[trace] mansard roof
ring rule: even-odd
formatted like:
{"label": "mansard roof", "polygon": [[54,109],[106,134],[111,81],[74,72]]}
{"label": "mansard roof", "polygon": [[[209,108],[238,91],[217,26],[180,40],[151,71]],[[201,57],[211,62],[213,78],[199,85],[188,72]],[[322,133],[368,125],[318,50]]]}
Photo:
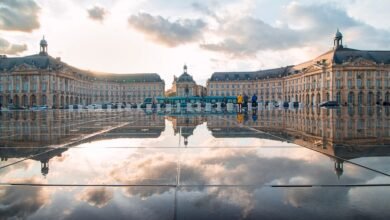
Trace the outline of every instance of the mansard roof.
{"label": "mansard roof", "polygon": [[377,51],[363,50],[359,50],[347,48],[340,48],[334,51],[333,62],[337,64],[341,64],[345,62],[349,62],[358,59],[363,59],[375,62],[377,64],[390,64],[390,51]]}
{"label": "mansard roof", "polygon": [[284,67],[278,68],[265,70],[255,71],[235,72],[217,72],[213,73],[210,79],[210,81],[225,81],[232,80],[230,81],[239,80],[249,80],[264,79],[282,77],[287,75],[289,70],[292,66],[286,66],[288,67]]}
{"label": "mansard roof", "polygon": [[127,74],[105,73],[96,73],[89,71],[79,69],[71,66],[65,63],[60,60],[47,55],[41,55],[37,54],[35,55],[20,57],[0,57],[0,72],[12,72],[19,67],[24,65],[28,69],[55,70],[59,70],[64,67],[69,68],[70,72],[80,74],[90,78],[91,79],[108,81],[123,82],[164,82],[157,73],[143,73]]}
{"label": "mansard roof", "polygon": [[50,56],[36,54],[36,55],[27,56],[21,57],[1,57],[0,60],[0,71],[11,71],[16,67],[23,64],[40,69],[56,68],[63,64],[61,61],[57,60],[54,58]]}

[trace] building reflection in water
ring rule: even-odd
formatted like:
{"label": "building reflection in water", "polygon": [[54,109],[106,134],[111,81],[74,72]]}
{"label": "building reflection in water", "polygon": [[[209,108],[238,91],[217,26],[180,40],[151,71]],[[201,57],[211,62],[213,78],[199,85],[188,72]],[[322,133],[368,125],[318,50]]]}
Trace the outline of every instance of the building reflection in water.
{"label": "building reflection in water", "polygon": [[[334,171],[339,178],[343,172],[343,162],[354,158],[380,156],[390,156],[390,131],[389,127],[390,113],[389,109],[372,107],[366,108],[353,107],[337,109],[308,108],[291,110],[287,109],[259,110],[256,114],[240,114],[230,113],[220,114],[189,113],[174,115],[145,114],[141,111],[133,112],[98,112],[79,111],[75,112],[63,111],[31,112],[20,111],[20,112],[1,113],[0,130],[0,154],[2,162],[12,158],[20,159],[27,158],[41,162],[41,172],[45,177],[49,172],[49,161],[54,157],[59,156],[73,146],[72,141],[79,145],[80,143],[106,139],[121,138],[158,138],[165,129],[165,118],[172,123],[175,135],[179,134],[183,139],[184,146],[189,146],[188,142],[196,127],[206,122],[208,129],[214,138],[239,138],[248,137],[290,142],[325,154],[334,160]],[[89,138],[83,139],[84,136],[118,124],[131,118],[129,124]]]}

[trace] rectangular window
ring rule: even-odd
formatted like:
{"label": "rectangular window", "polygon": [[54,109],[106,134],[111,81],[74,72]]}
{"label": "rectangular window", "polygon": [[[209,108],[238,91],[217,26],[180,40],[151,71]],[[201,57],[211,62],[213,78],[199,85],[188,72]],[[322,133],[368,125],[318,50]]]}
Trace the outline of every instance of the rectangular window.
{"label": "rectangular window", "polygon": [[347,82],[349,90],[350,89],[352,89],[352,80],[348,80]]}
{"label": "rectangular window", "polygon": [[348,77],[352,77],[352,72],[350,70],[348,73]]}
{"label": "rectangular window", "polygon": [[361,79],[357,79],[357,86],[358,88],[362,88],[362,80]]}
{"label": "rectangular window", "polygon": [[326,88],[329,89],[330,87],[330,80],[327,80],[326,84]]}
{"label": "rectangular window", "polygon": [[367,80],[366,84],[367,82],[367,88],[370,88],[371,86],[371,80]]}
{"label": "rectangular window", "polygon": [[381,80],[377,79],[376,82],[376,87],[379,88],[381,87]]}
{"label": "rectangular window", "polygon": [[336,80],[336,88],[339,89],[341,88],[341,80]]}
{"label": "rectangular window", "polygon": [[341,74],[338,70],[336,73],[336,77],[340,77],[341,75]]}

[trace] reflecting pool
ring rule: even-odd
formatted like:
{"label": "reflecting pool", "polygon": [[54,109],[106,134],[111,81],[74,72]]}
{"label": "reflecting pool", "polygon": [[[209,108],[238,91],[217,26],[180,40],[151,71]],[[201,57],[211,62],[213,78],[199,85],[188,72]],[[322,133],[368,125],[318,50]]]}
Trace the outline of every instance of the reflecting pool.
{"label": "reflecting pool", "polygon": [[86,110],[74,111],[64,110],[33,112],[29,111],[4,112],[0,114],[0,219],[15,218],[40,219],[132,219],[257,219],[264,218],[289,219],[293,218],[304,219],[389,219],[390,185],[390,109],[366,108],[323,109],[319,108],[259,110],[253,113],[215,112],[147,112],[140,110]]}

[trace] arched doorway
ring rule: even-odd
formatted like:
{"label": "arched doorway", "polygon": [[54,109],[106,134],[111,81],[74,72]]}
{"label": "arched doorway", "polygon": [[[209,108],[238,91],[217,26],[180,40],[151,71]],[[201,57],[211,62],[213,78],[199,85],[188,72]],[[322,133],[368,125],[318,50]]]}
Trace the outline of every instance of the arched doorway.
{"label": "arched doorway", "polygon": [[8,95],[5,97],[4,104],[8,104],[12,102],[11,97],[12,96]]}
{"label": "arched doorway", "polygon": [[58,107],[57,102],[57,96],[55,95],[53,95],[52,100],[52,106],[57,107]]}
{"label": "arched doorway", "polygon": [[23,95],[22,100],[22,106],[26,107],[27,105],[28,107],[28,99],[27,95]]}
{"label": "arched doorway", "polygon": [[385,101],[388,102],[390,101],[390,93],[388,92],[386,92],[385,97]]}
{"label": "arched doorway", "polygon": [[70,104],[74,104],[73,99],[73,97],[70,97]]}
{"label": "arched doorway", "polygon": [[382,100],[382,96],[381,98],[382,95],[380,91],[378,91],[376,97],[376,104],[379,104],[377,105],[381,104]]}
{"label": "arched doorway", "polygon": [[336,95],[336,100],[339,105],[341,104],[341,96],[340,92],[337,92]]}
{"label": "arched doorway", "polygon": [[367,95],[367,105],[371,106],[372,104],[373,106],[374,98],[374,94],[371,92],[370,91]]}
{"label": "arched doorway", "polygon": [[310,102],[309,98],[309,94],[307,94],[306,97],[306,103],[308,106]]}
{"label": "arched doorway", "polygon": [[320,93],[317,93],[316,103],[317,101],[317,103],[321,103],[321,98]]}
{"label": "arched doorway", "polygon": [[76,97],[75,102],[75,104],[79,104],[79,99],[80,98]]}
{"label": "arched doorway", "polygon": [[362,106],[363,104],[363,99],[364,95],[363,92],[359,92],[358,97],[358,106]]}
{"label": "arched doorway", "polygon": [[9,102],[14,104],[15,106],[19,106],[20,104],[19,100],[19,96],[17,95],[15,95],[13,99],[14,100],[9,99]]}
{"label": "arched doorway", "polygon": [[33,106],[37,104],[36,101],[36,97],[34,94],[30,96],[30,106]]}
{"label": "arched doorway", "polygon": [[354,93],[352,92],[351,91],[348,95],[348,104],[350,105],[354,105]]}
{"label": "arched doorway", "polygon": [[65,101],[65,105],[69,105],[69,98],[70,97],[66,96]]}
{"label": "arched doorway", "polygon": [[61,107],[64,107],[64,103],[65,105],[64,100],[64,96],[61,96]]}
{"label": "arched doorway", "polygon": [[312,93],[311,100],[311,104],[312,106],[315,105],[316,101],[315,99],[315,95],[313,94]]}
{"label": "arched doorway", "polygon": [[42,95],[41,100],[41,105],[47,105],[47,99],[46,95]]}
{"label": "arched doorway", "polygon": [[326,101],[330,101],[330,97],[329,93],[326,93]]}

